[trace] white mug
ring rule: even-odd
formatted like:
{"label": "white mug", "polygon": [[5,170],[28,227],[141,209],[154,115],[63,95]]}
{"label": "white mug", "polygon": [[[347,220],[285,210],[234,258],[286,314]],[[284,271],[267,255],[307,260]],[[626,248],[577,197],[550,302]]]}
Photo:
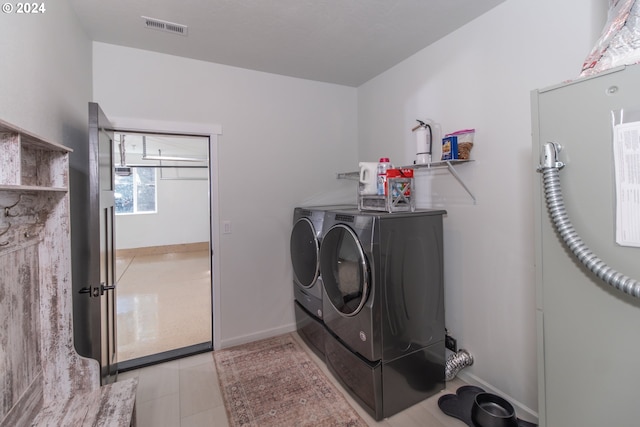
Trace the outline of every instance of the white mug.
{"label": "white mug", "polygon": [[359,165],[360,169],[359,182],[359,194],[364,195],[373,195],[377,194],[377,170],[378,162],[360,162]]}

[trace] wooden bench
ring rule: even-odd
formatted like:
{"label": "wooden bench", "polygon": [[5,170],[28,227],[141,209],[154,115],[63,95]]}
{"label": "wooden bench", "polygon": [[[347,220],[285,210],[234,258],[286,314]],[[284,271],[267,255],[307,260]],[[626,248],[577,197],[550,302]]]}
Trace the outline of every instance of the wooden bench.
{"label": "wooden bench", "polygon": [[43,406],[42,395],[42,389],[38,390],[37,386],[26,394],[22,398],[7,415],[0,425],[8,427],[20,426],[55,427],[71,426],[76,427],[134,427],[136,423],[135,398],[137,385],[137,379],[129,379],[124,381],[106,385],[92,391],[77,394],[70,398],[65,400],[50,402],[47,406]]}
{"label": "wooden bench", "polygon": [[45,426],[57,427],[98,426],[126,427],[135,425],[135,400],[137,380],[133,379],[100,387],[100,367],[97,361],[79,356],[73,346],[68,178],[68,148],[45,140],[0,120],[0,427]]}

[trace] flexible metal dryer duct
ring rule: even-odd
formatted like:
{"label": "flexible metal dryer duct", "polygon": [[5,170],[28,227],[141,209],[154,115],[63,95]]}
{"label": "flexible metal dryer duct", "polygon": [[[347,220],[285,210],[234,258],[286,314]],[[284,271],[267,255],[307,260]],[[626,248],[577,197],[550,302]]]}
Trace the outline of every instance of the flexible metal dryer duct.
{"label": "flexible metal dryer duct", "polygon": [[473,364],[473,356],[464,349],[460,349],[458,352],[453,354],[448,357],[445,366],[445,380],[450,381],[454,379],[460,370],[464,368]]}
{"label": "flexible metal dryer duct", "polygon": [[565,165],[556,159],[561,148],[557,143],[550,142],[544,145],[544,158],[543,163],[537,170],[543,174],[544,189],[547,208],[557,231],[567,246],[580,262],[584,265],[598,277],[606,283],[623,292],[640,299],[640,282],[630,278],[608,266],[589,249],[583,242],[575,230],[568,217],[564,205],[559,176],[559,170]]}

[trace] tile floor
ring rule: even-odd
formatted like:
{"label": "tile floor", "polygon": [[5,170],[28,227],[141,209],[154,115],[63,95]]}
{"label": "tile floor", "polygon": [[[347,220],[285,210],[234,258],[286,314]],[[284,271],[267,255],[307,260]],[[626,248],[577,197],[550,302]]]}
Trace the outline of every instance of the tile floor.
{"label": "tile floor", "polygon": [[211,341],[211,291],[210,264],[207,250],[157,254],[141,254],[117,258],[116,267],[118,277],[117,324],[118,360],[123,361],[197,344]]}
{"label": "tile floor", "polygon": [[[210,299],[210,276],[208,251],[139,255],[118,258],[116,266],[119,278],[118,297],[118,356],[120,361],[127,360],[211,340]],[[119,379],[137,377],[139,381],[137,396],[137,427],[228,427],[227,418],[219,388],[212,352],[197,355],[119,374]],[[349,402],[370,426],[409,427],[413,426],[444,427],[465,427],[465,423],[441,413],[436,402],[442,394],[453,393],[463,383],[458,380],[448,383],[446,390],[402,412],[377,423],[348,395],[322,362],[306,345],[299,336],[295,335],[310,356],[343,393]]]}
{"label": "tile floor", "polygon": [[[226,414],[218,384],[212,353],[210,352],[120,374],[119,379],[137,377],[139,381],[137,396],[137,427],[223,427],[228,426]],[[456,389],[465,383],[457,379],[447,383],[447,389],[424,401],[380,422],[375,421],[359,407],[335,380],[324,364],[308,347],[297,334],[294,334],[310,356],[342,392],[352,406],[370,426],[410,427],[414,426],[429,427],[467,427],[464,423],[441,412],[437,405],[438,398],[443,394],[454,393]]]}

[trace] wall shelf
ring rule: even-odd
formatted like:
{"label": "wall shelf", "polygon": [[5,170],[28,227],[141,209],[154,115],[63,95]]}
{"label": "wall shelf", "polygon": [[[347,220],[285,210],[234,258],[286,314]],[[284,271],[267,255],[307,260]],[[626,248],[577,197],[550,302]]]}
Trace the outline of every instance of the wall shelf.
{"label": "wall shelf", "polygon": [[[460,184],[472,199],[474,204],[477,202],[475,197],[453,166],[468,163],[474,160],[461,160],[455,159],[453,160],[449,160],[434,162],[426,164],[417,164],[398,167],[401,168],[408,168],[421,171],[447,168],[449,172]],[[337,179],[346,179],[359,181],[359,171],[353,172],[337,173]]]}
{"label": "wall shelf", "polygon": [[37,186],[15,185],[4,185],[0,184],[0,190],[14,191],[35,192],[61,192],[65,193],[69,191],[66,187],[47,187]]}
{"label": "wall shelf", "polygon": [[68,188],[68,155],[72,150],[60,144],[42,139],[27,131],[0,120],[0,184],[6,190],[24,190],[35,191],[42,190],[49,191],[53,188],[57,191]]}

